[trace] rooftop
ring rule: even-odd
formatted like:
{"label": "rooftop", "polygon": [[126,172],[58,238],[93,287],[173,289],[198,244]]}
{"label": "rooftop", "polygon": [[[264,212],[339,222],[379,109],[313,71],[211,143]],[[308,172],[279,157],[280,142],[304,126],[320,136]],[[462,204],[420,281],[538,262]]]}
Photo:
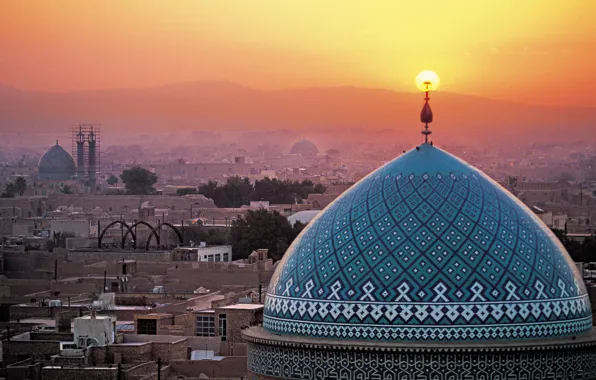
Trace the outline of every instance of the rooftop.
{"label": "rooftop", "polygon": [[256,310],[264,308],[263,304],[238,303],[236,304],[221,307],[218,309],[229,310]]}

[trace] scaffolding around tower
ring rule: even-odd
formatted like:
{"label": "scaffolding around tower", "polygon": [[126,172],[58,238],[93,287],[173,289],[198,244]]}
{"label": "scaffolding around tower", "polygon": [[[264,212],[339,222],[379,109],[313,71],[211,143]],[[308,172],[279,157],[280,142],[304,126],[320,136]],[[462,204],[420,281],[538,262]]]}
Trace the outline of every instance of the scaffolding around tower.
{"label": "scaffolding around tower", "polygon": [[72,144],[72,155],[77,159],[77,179],[87,187],[94,190],[97,183],[97,178],[101,170],[100,159],[101,144],[100,133],[101,129],[99,124],[79,124],[71,128]]}

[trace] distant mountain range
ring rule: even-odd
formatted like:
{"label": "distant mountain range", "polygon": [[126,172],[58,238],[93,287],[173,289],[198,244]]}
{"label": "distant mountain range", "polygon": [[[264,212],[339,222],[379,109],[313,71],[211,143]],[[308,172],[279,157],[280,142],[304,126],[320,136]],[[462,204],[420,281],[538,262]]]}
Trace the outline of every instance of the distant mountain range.
{"label": "distant mountain range", "polygon": [[[258,90],[227,82],[193,82],[147,88],[59,93],[29,92],[0,85],[0,131],[39,132],[63,131],[80,122],[101,123],[104,133],[123,131],[146,133],[162,131],[209,130],[213,131],[288,129],[297,131],[344,130],[348,129],[369,130],[387,129],[408,134],[420,131],[419,112],[422,105],[422,94],[396,92],[387,90],[350,87],[308,88],[273,91]],[[533,106],[445,92],[431,93],[431,104],[435,115],[434,130],[444,136],[491,140],[529,139],[533,141],[594,139],[595,133],[596,108]]]}

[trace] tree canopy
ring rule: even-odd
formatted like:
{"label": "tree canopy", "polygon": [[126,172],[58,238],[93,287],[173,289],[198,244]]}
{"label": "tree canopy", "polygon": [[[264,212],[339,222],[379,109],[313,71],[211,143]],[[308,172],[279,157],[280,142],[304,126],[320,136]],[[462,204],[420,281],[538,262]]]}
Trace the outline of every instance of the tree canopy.
{"label": "tree canopy", "polygon": [[120,177],[125,186],[127,194],[136,195],[146,195],[155,193],[155,190],[153,186],[157,181],[157,175],[146,169],[136,166],[123,171]]}
{"label": "tree canopy", "polygon": [[15,184],[17,192],[19,196],[23,196],[27,188],[27,182],[25,178],[20,176],[15,180]]}
{"label": "tree canopy", "polygon": [[0,195],[0,197],[5,198],[11,198],[15,197],[18,192],[17,186],[14,182],[10,182],[6,184],[4,192]]}
{"label": "tree canopy", "polygon": [[249,210],[245,216],[233,221],[230,233],[230,239],[235,259],[247,258],[250,253],[257,249],[265,248],[269,250],[269,256],[276,261],[281,259],[287,249],[304,227],[304,224],[297,222],[293,227],[285,217],[276,211],[271,212],[264,209],[258,210]]}
{"label": "tree canopy", "polygon": [[596,236],[593,235],[586,238],[581,243],[575,240],[569,238],[563,230],[553,229],[554,234],[557,236],[571,257],[575,262],[589,262],[596,261]]}
{"label": "tree canopy", "polygon": [[200,242],[204,242],[208,245],[224,245],[229,244],[229,234],[221,229],[214,228],[210,228],[203,226],[185,226],[183,233],[184,244],[189,244],[192,240],[195,244],[199,244]]}
{"label": "tree canopy", "polygon": [[118,183],[119,181],[118,177],[112,174],[108,179],[107,182],[110,185],[114,185]]}
{"label": "tree canopy", "polygon": [[300,203],[312,193],[324,193],[325,187],[320,184],[315,184],[311,181],[306,180],[301,182],[297,181],[271,179],[267,177],[262,180],[257,180],[254,185],[251,185],[249,179],[236,176],[228,179],[226,183],[221,185],[214,181],[210,181],[206,184],[200,186],[197,192],[208,198],[211,198],[218,207],[240,207],[243,205],[247,205],[252,201],[268,201],[275,204],[284,203]]}
{"label": "tree canopy", "polygon": [[64,194],[73,194],[74,192],[73,188],[69,185],[65,184],[61,189],[61,192]]}
{"label": "tree canopy", "polygon": [[250,197],[254,190],[248,178],[243,178],[236,176],[228,178],[226,183],[220,186],[217,182],[211,181],[199,187],[198,192],[208,198],[211,198],[218,207],[231,207],[235,208],[250,204],[249,203]]}

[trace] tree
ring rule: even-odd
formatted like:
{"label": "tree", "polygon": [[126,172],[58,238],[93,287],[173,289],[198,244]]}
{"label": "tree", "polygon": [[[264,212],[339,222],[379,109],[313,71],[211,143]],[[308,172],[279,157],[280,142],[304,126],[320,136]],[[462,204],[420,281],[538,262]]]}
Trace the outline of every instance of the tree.
{"label": "tree", "polygon": [[267,201],[278,204],[283,203],[300,203],[312,193],[324,193],[325,187],[320,184],[315,185],[312,181],[305,180],[301,182],[295,181],[272,179],[267,177],[262,180],[257,180],[253,187],[248,178],[235,177],[228,178],[227,183],[220,185],[214,181],[210,181],[206,184],[200,186],[197,192],[208,198],[212,199],[217,207],[239,207],[249,204],[251,200],[256,201]]}
{"label": "tree", "polygon": [[264,209],[257,210],[249,210],[245,216],[233,221],[230,233],[230,239],[235,259],[248,257],[252,251],[262,248],[268,249],[270,257],[276,261],[281,259],[288,248],[303,227],[301,224],[296,227],[292,227],[288,221],[287,218],[275,211],[271,212]]}
{"label": "tree", "polygon": [[113,185],[117,184],[119,181],[118,177],[112,174],[109,178],[108,177],[107,183],[112,186]]}
{"label": "tree", "polygon": [[4,192],[1,195],[2,198],[13,198],[17,194],[18,190],[14,182],[10,182],[6,184]]}
{"label": "tree", "polygon": [[125,186],[127,194],[138,195],[143,195],[155,193],[155,190],[153,186],[157,181],[157,175],[146,169],[136,166],[128,170],[124,170],[120,177]]}
{"label": "tree", "polygon": [[565,231],[556,229],[551,230],[558,238],[571,257],[575,262],[588,262],[593,261],[596,255],[596,236],[589,236],[581,243],[568,237]]}
{"label": "tree", "polygon": [[180,188],[176,190],[176,195],[181,196],[192,194],[198,194],[198,190],[196,188],[190,187],[186,187],[184,188]]}
{"label": "tree", "polygon": [[15,185],[19,196],[23,196],[27,188],[27,182],[24,177],[19,176],[15,181]]}
{"label": "tree", "polygon": [[229,244],[229,236],[228,232],[221,229],[212,228],[208,228],[204,226],[185,226],[183,234],[183,239],[185,244],[189,244],[192,240],[195,244],[199,244],[200,242],[204,242],[208,245],[224,245]]}
{"label": "tree", "polygon": [[247,177],[243,178],[236,176],[227,179],[226,184],[220,186],[216,181],[210,181],[206,184],[199,186],[198,193],[213,200],[217,207],[232,207],[236,208],[244,205],[248,205],[254,189]]}
{"label": "tree", "polygon": [[314,185],[313,181],[305,180],[301,182],[295,181],[272,179],[267,177],[262,180],[256,180],[254,188],[254,192],[251,197],[252,200],[264,200],[273,203],[302,203],[302,200],[307,198],[309,194],[316,193],[322,193],[325,191],[325,187],[320,184]]}
{"label": "tree", "polygon": [[74,193],[73,189],[69,184],[68,186],[67,184],[62,187],[61,192],[64,194],[72,194]]}

